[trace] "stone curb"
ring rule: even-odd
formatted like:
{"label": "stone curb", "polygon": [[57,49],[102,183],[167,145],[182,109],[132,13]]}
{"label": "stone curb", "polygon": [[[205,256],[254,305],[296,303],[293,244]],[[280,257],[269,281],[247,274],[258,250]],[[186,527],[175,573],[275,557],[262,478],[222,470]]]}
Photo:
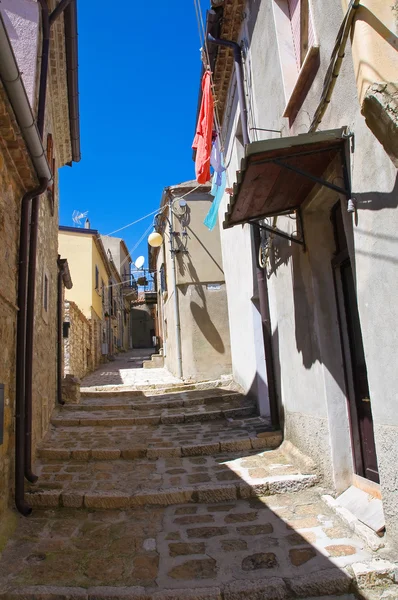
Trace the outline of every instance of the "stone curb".
{"label": "stone curb", "polygon": [[254,405],[249,406],[223,410],[223,409],[205,412],[199,412],[187,414],[181,413],[180,414],[149,416],[125,417],[112,417],[88,418],[78,419],[80,418],[56,417],[51,420],[51,424],[57,427],[82,426],[98,426],[107,427],[137,425],[149,425],[172,424],[182,423],[203,422],[212,420],[252,416],[255,411]]}
{"label": "stone curb", "polygon": [[322,495],[321,498],[345,523],[349,527],[351,531],[355,532],[368,546],[372,551],[377,551],[385,546],[385,540],[379,536],[368,527],[357,519],[350,511],[343,507],[341,507],[333,497],[329,495]]}
{"label": "stone curb", "polygon": [[[173,589],[157,590],[140,587],[91,587],[87,589],[78,588],[35,586],[5,591],[0,592],[0,600],[288,600],[295,598],[325,600],[355,600],[354,589],[358,583],[354,577],[345,570],[341,570],[336,567],[319,571],[311,574],[290,578],[271,577],[262,579],[255,579],[235,580],[225,584],[221,587],[199,587],[187,589]],[[370,565],[368,572],[373,571]]]}
{"label": "stone curb", "polygon": [[236,439],[226,440],[219,442],[211,442],[200,444],[160,448],[147,448],[141,445],[123,449],[117,448],[104,448],[98,449],[84,448],[75,450],[54,448],[42,448],[38,450],[38,456],[43,459],[52,460],[67,460],[72,459],[86,461],[90,459],[101,460],[112,460],[138,458],[146,458],[150,459],[209,455],[224,452],[231,452],[262,449],[276,449],[282,443],[282,432],[262,432],[261,437],[250,437],[242,439]]}
{"label": "stone curb", "polygon": [[316,475],[289,475],[269,477],[257,483],[238,482],[226,485],[208,484],[198,486],[169,488],[157,491],[149,490],[144,490],[132,495],[115,491],[111,493],[75,492],[63,492],[59,490],[39,490],[26,493],[27,500],[34,508],[52,508],[61,506],[69,508],[110,509],[125,509],[148,505],[156,505],[167,506],[188,503],[216,503],[239,499],[245,499],[253,497],[266,496],[298,491],[315,486],[318,480]]}

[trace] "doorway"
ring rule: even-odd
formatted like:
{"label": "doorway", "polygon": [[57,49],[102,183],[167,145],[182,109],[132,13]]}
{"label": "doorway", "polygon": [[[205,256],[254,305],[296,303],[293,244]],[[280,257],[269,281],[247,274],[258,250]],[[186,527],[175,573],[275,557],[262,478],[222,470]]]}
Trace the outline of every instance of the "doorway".
{"label": "doorway", "polygon": [[379,484],[379,477],[370,397],[366,365],[353,271],[348,251],[347,239],[345,234],[341,204],[339,201],[332,209],[331,218],[335,235],[336,252],[332,262],[335,283],[342,347],[346,380],[346,387],[349,405],[350,423],[354,462],[356,474]]}

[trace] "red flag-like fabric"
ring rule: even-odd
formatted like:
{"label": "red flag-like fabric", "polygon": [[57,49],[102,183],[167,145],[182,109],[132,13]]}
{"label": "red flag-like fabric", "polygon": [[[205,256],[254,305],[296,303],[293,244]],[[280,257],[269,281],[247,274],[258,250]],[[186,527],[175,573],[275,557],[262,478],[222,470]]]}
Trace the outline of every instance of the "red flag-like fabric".
{"label": "red flag-like fabric", "polygon": [[195,164],[196,178],[199,184],[203,184],[209,181],[211,177],[210,170],[210,158],[212,146],[212,137],[214,114],[214,103],[211,88],[211,75],[209,71],[206,71],[202,80],[202,99],[195,137],[192,148],[196,150],[196,160]]}

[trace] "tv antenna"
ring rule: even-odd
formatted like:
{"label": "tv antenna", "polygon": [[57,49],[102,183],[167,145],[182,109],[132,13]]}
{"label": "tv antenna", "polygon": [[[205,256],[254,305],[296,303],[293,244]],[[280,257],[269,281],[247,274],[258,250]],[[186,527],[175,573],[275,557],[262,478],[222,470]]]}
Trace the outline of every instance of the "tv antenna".
{"label": "tv antenna", "polygon": [[72,220],[75,225],[80,226],[81,226],[81,220],[87,217],[88,213],[88,211],[84,212],[79,212],[81,211],[74,210],[72,214]]}

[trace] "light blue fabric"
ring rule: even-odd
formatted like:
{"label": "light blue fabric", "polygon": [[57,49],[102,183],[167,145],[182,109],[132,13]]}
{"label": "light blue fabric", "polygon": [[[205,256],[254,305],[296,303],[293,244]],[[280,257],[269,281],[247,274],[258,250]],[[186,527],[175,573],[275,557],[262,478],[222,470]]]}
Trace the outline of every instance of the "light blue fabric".
{"label": "light blue fabric", "polygon": [[210,190],[210,194],[214,197],[216,196],[219,185],[217,183],[218,174],[215,171],[213,174],[211,192]]}
{"label": "light blue fabric", "polygon": [[205,218],[204,223],[205,225],[210,231],[213,230],[217,222],[218,210],[225,191],[226,183],[226,171],[222,171],[222,177],[221,184],[218,188],[214,199],[208,213]]}

